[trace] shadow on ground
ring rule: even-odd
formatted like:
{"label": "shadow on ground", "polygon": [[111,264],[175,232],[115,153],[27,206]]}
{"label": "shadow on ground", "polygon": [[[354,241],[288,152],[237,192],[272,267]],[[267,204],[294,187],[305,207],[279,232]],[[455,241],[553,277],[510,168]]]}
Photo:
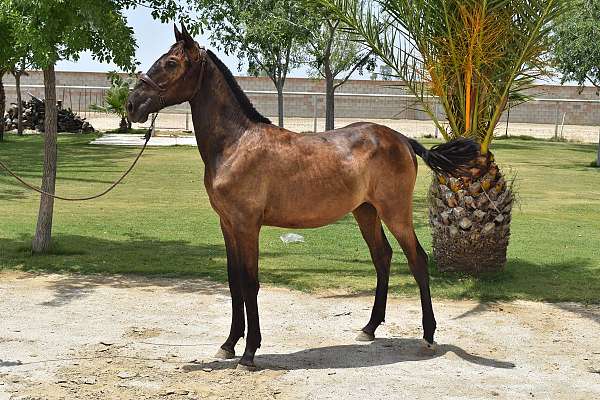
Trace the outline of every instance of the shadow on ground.
{"label": "shadow on ground", "polygon": [[[486,367],[510,369],[515,367],[514,363],[492,359],[471,354],[459,347],[449,344],[439,345],[436,352],[433,356],[422,353],[422,341],[415,339],[393,338],[377,339],[368,345],[354,344],[322,347],[304,350],[288,354],[258,354],[255,361],[262,369],[283,370],[318,369],[338,369],[380,366],[410,361],[426,361],[443,356],[448,352],[452,352],[462,359],[471,363]],[[225,360],[198,364],[192,363],[183,367],[184,371],[190,372],[205,368],[220,369],[236,368],[237,360]]]}
{"label": "shadow on ground", "polygon": [[[57,235],[55,254],[31,257],[28,248],[31,238],[25,235],[19,239],[0,239],[0,268],[16,269],[28,272],[46,273],[51,272],[77,274],[58,280],[56,289],[57,298],[46,305],[59,306],[85,295],[97,285],[124,285],[150,286],[160,284],[148,277],[175,278],[169,284],[175,289],[193,292],[201,290],[180,278],[204,278],[223,283],[227,282],[226,254],[224,244],[196,243],[180,240],[160,240],[140,235],[131,234],[129,239],[113,240],[74,235]],[[551,263],[535,263],[518,259],[510,259],[505,271],[476,278],[453,274],[441,274],[431,265],[431,284],[434,301],[441,295],[446,298],[470,298],[485,303],[501,300],[508,301],[520,298],[541,301],[562,302],[575,300],[591,304],[599,302],[600,278],[595,260],[575,258],[567,261]],[[330,254],[318,254],[311,250],[312,262],[295,265],[293,259],[304,256],[305,248],[272,248],[261,253],[261,260],[276,259],[262,265],[260,270],[261,282],[298,288],[301,282],[309,290],[321,291],[339,287],[331,277],[338,276],[360,283],[372,281],[373,288],[368,285],[366,290],[352,291],[351,285],[347,288],[350,293],[336,295],[332,297],[372,296],[375,283],[375,272],[368,255],[354,259],[343,260]],[[404,296],[418,296],[417,287],[406,264],[393,262],[390,294]],[[597,314],[571,306],[596,323],[600,320]],[[103,274],[98,277],[89,274]]]}
{"label": "shadow on ground", "polygon": [[[0,239],[0,266],[36,274],[57,273],[65,274],[51,278],[50,284],[55,294],[54,298],[43,304],[56,308],[87,296],[100,286],[109,286],[119,288],[140,288],[167,287],[179,292],[200,293],[229,293],[219,282],[226,281],[226,263],[224,246],[219,244],[194,245],[188,242],[176,240],[172,241],[157,240],[141,236],[132,236],[130,240],[115,241],[76,235],[56,235],[55,240],[56,245],[53,254],[40,256],[32,256],[28,248],[31,238],[23,235],[20,240]],[[214,281],[181,279],[185,277],[207,278]]]}
{"label": "shadow on ground", "polygon": [[[134,159],[136,149],[116,147],[110,150],[110,155],[104,151],[99,151],[97,147],[87,143],[99,136],[96,134],[59,136],[59,149],[60,155],[57,169],[59,182],[79,182],[105,184],[111,184],[125,168],[118,163]],[[43,152],[39,144],[42,138],[36,135],[18,139],[8,136],[2,144],[2,158],[16,174],[33,184],[38,185],[43,168]],[[4,170],[0,170],[0,183],[14,187],[17,189],[4,192],[0,195],[0,200],[18,200],[24,198],[18,189],[23,188],[21,184],[7,175]],[[88,172],[101,173],[104,179],[87,179],[79,177],[82,172]],[[145,158],[152,157],[152,153],[146,153]],[[61,145],[62,141],[67,141],[69,145]]]}

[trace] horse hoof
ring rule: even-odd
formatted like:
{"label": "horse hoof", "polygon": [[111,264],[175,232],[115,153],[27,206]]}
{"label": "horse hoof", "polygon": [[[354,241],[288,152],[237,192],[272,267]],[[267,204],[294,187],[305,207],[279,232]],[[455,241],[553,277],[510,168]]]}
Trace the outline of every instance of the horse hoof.
{"label": "horse hoof", "polygon": [[436,342],[430,343],[428,342],[424,339],[422,339],[420,352],[424,355],[426,355],[431,356],[435,354],[437,350],[437,344]]}
{"label": "horse hoof", "polygon": [[235,358],[235,352],[230,351],[220,348],[216,354],[215,353],[215,358],[220,359],[226,360]]}
{"label": "horse hoof", "polygon": [[374,334],[370,334],[363,331],[360,331],[355,340],[361,342],[371,342],[375,340],[375,338]]}
{"label": "horse hoof", "polygon": [[240,363],[239,362],[235,370],[249,372],[253,372],[257,370],[257,369],[256,365],[252,364],[251,365],[247,365]]}

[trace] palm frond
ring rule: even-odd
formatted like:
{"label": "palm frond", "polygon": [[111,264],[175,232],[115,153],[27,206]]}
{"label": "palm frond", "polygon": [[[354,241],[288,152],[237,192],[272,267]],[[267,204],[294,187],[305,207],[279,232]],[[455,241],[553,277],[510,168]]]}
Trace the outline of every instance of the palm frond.
{"label": "palm frond", "polygon": [[[487,152],[499,119],[508,106],[528,99],[522,94],[541,76],[546,73],[547,54],[552,23],[564,10],[569,0],[314,0],[333,14],[361,38],[363,44],[367,46],[404,81],[407,87],[448,140],[460,137],[470,137],[481,143],[483,153]],[[449,134],[442,128],[442,123],[431,109],[430,95],[436,95],[444,110],[450,127]]]}

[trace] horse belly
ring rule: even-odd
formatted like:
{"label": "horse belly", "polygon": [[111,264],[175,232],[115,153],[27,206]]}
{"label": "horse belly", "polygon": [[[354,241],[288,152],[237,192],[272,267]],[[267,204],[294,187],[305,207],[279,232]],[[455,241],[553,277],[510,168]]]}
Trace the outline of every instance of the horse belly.
{"label": "horse belly", "polygon": [[314,186],[308,185],[304,191],[298,186],[291,188],[287,191],[277,189],[269,195],[269,200],[264,215],[263,221],[264,225],[288,228],[314,228],[328,225],[337,221],[355,209],[364,202],[365,195],[362,190],[356,188],[342,187],[336,184],[329,187],[325,186]]}

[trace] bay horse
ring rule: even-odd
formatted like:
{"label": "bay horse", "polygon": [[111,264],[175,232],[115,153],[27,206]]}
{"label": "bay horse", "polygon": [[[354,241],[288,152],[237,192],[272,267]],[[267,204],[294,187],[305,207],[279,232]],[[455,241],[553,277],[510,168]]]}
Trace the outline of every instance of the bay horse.
{"label": "bay horse", "polygon": [[254,356],[261,343],[257,297],[259,290],[258,266],[260,229],[263,225],[290,228],[314,228],[331,224],[352,212],[368,246],[377,277],[375,299],[370,319],[356,340],[374,340],[376,328],[384,321],[392,250],[382,227],[382,220],[403,249],[420,291],[425,345],[433,348],[436,325],[430,294],[427,256],[414,233],[412,199],[417,173],[416,153],[435,171],[450,173],[464,166],[478,154],[478,147],[474,142],[463,140],[440,145],[431,150],[387,127],[370,123],[356,123],[334,131],[308,135],[298,134],[273,125],[255,109],[227,67],[210,51],[199,46],[183,26],[181,32],[175,27],[176,43],[141,77],[129,96],[127,107],[132,122],[146,122],[150,114],[172,105],[190,102],[195,134],[200,154],[205,166],[204,183],[212,206],[220,218],[227,256],[228,279],[232,302],[232,317],[230,334],[216,356],[227,359],[235,357],[235,345],[245,332],[245,312],[247,317],[246,347],[237,367],[243,369],[255,369]]}

